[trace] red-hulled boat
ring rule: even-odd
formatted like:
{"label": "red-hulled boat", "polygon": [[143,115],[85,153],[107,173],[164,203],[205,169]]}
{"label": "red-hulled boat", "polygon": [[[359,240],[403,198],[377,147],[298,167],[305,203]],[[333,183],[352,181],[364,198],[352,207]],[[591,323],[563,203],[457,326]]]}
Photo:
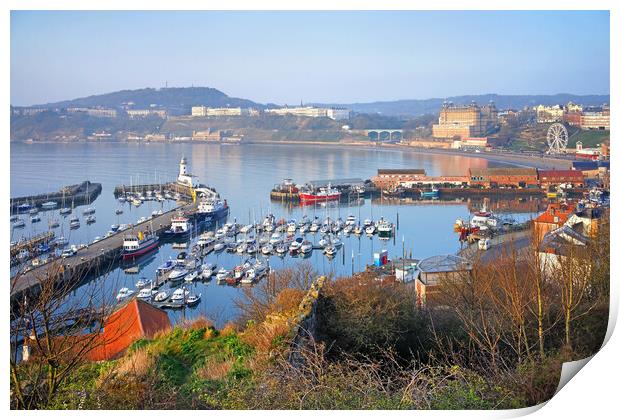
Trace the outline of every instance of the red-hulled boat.
{"label": "red-hulled boat", "polygon": [[299,197],[301,201],[328,201],[339,200],[341,195],[340,191],[331,187],[331,185],[326,186],[328,187],[321,188],[316,192],[300,192]]}
{"label": "red-hulled boat", "polygon": [[145,233],[140,231],[137,235],[132,234],[125,236],[123,244],[122,258],[125,260],[139,257],[158,247],[159,237],[149,232]]}

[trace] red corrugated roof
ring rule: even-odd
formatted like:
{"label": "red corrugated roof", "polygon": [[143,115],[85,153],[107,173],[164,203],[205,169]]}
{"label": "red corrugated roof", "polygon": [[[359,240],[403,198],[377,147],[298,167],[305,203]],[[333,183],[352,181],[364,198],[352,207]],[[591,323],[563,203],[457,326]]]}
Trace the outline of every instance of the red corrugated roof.
{"label": "red corrugated roof", "polygon": [[160,331],[169,329],[171,326],[167,313],[139,299],[134,298],[107,318],[104,323],[104,330],[100,340],[102,342],[94,349],[89,354],[89,360],[106,360],[115,358],[119,356],[136,340],[142,338],[152,338],[154,334]]}
{"label": "red corrugated roof", "polygon": [[566,222],[574,210],[574,205],[571,204],[567,205],[562,205],[555,203],[549,205],[546,211],[537,217],[534,221],[536,223],[552,223],[557,224],[561,226]]}
{"label": "red corrugated roof", "polygon": [[539,176],[541,179],[545,177],[562,177],[583,178],[583,174],[581,171],[573,170],[539,170]]}

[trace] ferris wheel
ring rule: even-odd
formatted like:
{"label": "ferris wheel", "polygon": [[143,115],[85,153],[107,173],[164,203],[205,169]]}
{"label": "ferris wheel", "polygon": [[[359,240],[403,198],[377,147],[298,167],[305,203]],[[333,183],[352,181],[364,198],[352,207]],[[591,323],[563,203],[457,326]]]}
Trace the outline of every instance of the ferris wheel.
{"label": "ferris wheel", "polygon": [[565,153],[568,141],[568,134],[567,130],[563,124],[559,123],[553,123],[549,128],[547,134],[548,154],[554,154]]}

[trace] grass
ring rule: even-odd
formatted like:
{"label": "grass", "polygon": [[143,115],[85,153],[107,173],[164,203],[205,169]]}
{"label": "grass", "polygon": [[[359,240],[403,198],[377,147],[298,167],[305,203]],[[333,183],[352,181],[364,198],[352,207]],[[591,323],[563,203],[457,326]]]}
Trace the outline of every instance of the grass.
{"label": "grass", "polygon": [[610,136],[610,131],[608,130],[597,131],[593,130],[581,130],[571,137],[569,139],[567,148],[576,148],[576,141],[581,141],[584,148],[596,147],[600,144],[604,142],[609,142]]}

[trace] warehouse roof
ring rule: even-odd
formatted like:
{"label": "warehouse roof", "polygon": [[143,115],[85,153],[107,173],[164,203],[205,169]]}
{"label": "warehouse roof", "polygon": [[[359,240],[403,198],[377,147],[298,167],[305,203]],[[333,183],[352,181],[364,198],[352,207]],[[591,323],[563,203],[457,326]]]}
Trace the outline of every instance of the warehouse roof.
{"label": "warehouse roof", "polygon": [[423,175],[426,173],[424,169],[378,169],[378,175]]}
{"label": "warehouse roof", "polygon": [[502,167],[500,168],[470,168],[470,175],[475,176],[537,176],[537,168],[507,167]]}
{"label": "warehouse roof", "polygon": [[538,170],[540,179],[547,177],[569,177],[582,178],[584,174],[580,171],[576,170]]}

